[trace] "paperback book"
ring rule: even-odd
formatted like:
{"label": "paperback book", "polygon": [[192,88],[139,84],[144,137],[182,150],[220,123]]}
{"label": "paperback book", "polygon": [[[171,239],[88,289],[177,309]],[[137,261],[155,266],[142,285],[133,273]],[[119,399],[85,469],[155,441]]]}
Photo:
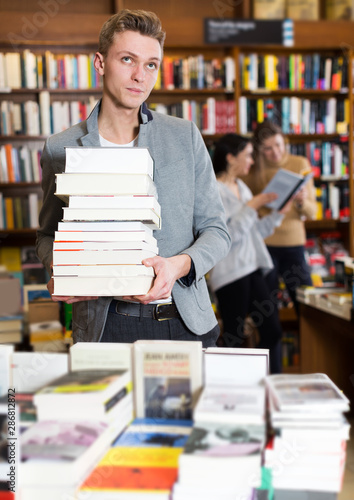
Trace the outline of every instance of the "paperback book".
{"label": "paperback book", "polygon": [[136,402],[136,417],[142,417],[176,419],[191,419],[193,408],[199,396],[202,386],[202,342],[172,341],[142,341],[135,341],[133,346],[134,354],[134,375]]}
{"label": "paperback book", "polygon": [[234,424],[240,423],[257,424],[265,424],[265,390],[264,386],[247,386],[249,387],[230,386],[206,385],[203,389],[202,393],[195,408],[193,415],[194,421],[199,422],[214,422]]}
{"label": "paperback book", "polygon": [[82,422],[64,421],[41,421],[34,424],[21,435],[21,482],[22,486],[33,485],[51,486],[55,489],[56,485],[68,485],[80,483],[91,470],[108,448],[112,440],[112,434],[108,425],[101,422],[90,421],[86,419]]}
{"label": "paperback book", "polygon": [[135,148],[117,147],[65,147],[66,156],[65,173],[120,173],[143,174],[148,174],[153,180],[154,174],[154,163],[148,148],[134,147]]}
{"label": "paperback book", "polygon": [[304,188],[307,183],[313,176],[312,172],[302,175],[280,168],[264,189],[262,193],[275,193],[278,195],[277,199],[267,204],[266,207],[280,211],[286,204],[300,189]]}
{"label": "paperback book", "polygon": [[345,412],[349,410],[349,400],[339,389],[327,375],[319,373],[313,374],[300,374],[270,375],[266,377],[265,381],[277,408],[281,411],[313,412]]}

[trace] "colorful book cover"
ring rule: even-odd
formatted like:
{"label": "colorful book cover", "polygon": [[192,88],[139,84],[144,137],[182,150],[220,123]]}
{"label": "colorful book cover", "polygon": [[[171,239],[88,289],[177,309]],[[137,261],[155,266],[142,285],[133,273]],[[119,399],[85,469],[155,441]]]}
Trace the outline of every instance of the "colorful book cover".
{"label": "colorful book cover", "polygon": [[185,422],[181,426],[179,420],[174,430],[171,421],[165,421],[163,426],[154,422],[150,425],[148,419],[138,419],[117,439],[96,468],[79,489],[82,494],[96,490],[102,493],[109,491],[112,495],[121,491],[169,492],[177,479],[178,473],[178,459],[188,438],[191,422]]}

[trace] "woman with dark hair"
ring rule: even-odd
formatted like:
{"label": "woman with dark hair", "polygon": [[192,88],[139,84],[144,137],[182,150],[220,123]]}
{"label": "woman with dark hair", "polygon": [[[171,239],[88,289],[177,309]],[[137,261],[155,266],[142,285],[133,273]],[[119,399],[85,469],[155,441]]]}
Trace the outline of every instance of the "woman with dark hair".
{"label": "woman with dark hair", "polygon": [[[279,290],[279,276],[282,276],[290,296],[297,311],[298,307],[296,299],[296,288],[301,285],[312,285],[309,269],[305,259],[304,247],[306,240],[306,234],[304,219],[312,219],[316,212],[316,198],[312,178],[293,198],[290,207],[281,225],[275,229],[274,233],[265,240],[268,249],[272,257],[274,269],[267,277],[268,285],[271,291]],[[307,158],[289,154],[286,147],[286,141],[279,126],[269,121],[265,121],[258,125],[254,133],[255,165],[245,181],[254,195],[259,194],[280,168],[288,170],[298,174],[305,174],[312,170]]]}
{"label": "woman with dark hair", "polygon": [[276,299],[271,297],[263,276],[273,268],[272,261],[264,242],[264,238],[270,235],[283,219],[283,213],[273,212],[259,220],[257,210],[276,198],[276,194],[272,193],[254,195],[240,178],[246,176],[254,162],[253,157],[253,146],[251,140],[235,134],[227,134],[216,143],[213,158],[213,166],[217,177],[219,189],[225,210],[228,229],[232,240],[230,253],[211,270],[209,282],[211,289],[215,292],[223,324],[223,342],[228,347],[239,347],[244,342],[244,321],[249,314],[258,330],[261,339],[257,347],[269,348],[271,373],[281,373],[281,340],[282,332],[279,320]]}

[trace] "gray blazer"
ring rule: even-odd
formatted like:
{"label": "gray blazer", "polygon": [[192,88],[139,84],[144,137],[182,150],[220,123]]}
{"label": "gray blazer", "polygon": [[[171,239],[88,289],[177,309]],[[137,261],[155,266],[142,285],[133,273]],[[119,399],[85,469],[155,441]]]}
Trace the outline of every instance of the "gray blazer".
{"label": "gray blazer", "polygon": [[[172,295],[181,316],[187,327],[198,336],[211,330],[216,324],[216,319],[212,309],[204,275],[221,259],[227,254],[230,246],[230,238],[226,227],[224,211],[209,155],[199,131],[192,122],[152,112],[144,104],[141,109],[141,122],[138,141],[138,147],[148,147],[155,163],[155,180],[162,217],[162,230],[154,232],[161,257],[169,257],[182,253],[189,254],[194,263],[196,276],[191,286],[185,286],[179,279],[174,285]],[[100,101],[90,115],[87,120],[47,139],[41,158],[42,174],[43,204],[39,217],[39,229],[37,233],[37,253],[49,272],[51,263],[54,234],[62,217],[63,202],[55,196],[55,173],[63,172],[65,167],[65,146],[100,146],[97,120],[100,107]],[[99,341],[103,332],[111,297],[102,297],[96,300],[73,303],[73,333],[74,341]]]}

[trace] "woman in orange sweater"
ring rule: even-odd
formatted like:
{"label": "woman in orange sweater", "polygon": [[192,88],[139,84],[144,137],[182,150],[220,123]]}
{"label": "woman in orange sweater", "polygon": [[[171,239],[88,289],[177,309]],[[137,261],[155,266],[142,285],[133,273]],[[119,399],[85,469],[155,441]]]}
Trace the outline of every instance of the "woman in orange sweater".
{"label": "woman in orange sweater", "polygon": [[[279,276],[282,276],[290,296],[297,311],[296,288],[303,284],[311,286],[312,282],[309,269],[305,259],[304,247],[306,240],[306,232],[304,224],[304,219],[312,219],[316,212],[316,201],[314,185],[311,178],[307,185],[294,196],[292,206],[285,216],[280,226],[275,229],[274,233],[265,240],[268,249],[272,257],[274,269],[266,278],[271,292],[279,287]],[[292,155],[288,153],[285,139],[279,126],[269,121],[266,121],[258,125],[254,133],[255,164],[248,177],[245,181],[255,196],[260,193],[280,168],[300,174],[307,173],[311,168],[309,162],[305,157]]]}

